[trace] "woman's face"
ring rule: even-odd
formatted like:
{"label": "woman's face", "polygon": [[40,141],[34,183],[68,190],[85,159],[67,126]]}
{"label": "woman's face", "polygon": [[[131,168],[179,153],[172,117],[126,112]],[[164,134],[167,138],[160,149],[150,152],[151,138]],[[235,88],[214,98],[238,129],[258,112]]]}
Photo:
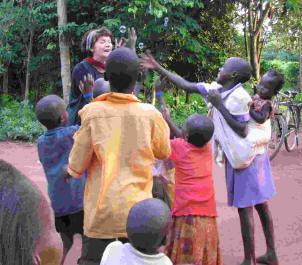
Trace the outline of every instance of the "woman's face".
{"label": "woman's face", "polygon": [[93,57],[95,59],[98,61],[105,61],[109,55],[112,50],[112,45],[111,38],[108,36],[102,36],[98,38],[94,45],[92,49]]}

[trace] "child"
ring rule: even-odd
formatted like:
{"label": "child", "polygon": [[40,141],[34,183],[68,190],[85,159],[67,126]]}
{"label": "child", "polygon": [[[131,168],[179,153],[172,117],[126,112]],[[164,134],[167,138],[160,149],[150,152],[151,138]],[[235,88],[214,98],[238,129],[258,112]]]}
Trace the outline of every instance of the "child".
{"label": "child", "polygon": [[102,78],[100,78],[96,80],[93,87],[93,98],[97,98],[99,96],[103,94],[111,92],[110,91],[110,89],[108,81],[106,81]]}
{"label": "child", "polygon": [[[249,166],[243,169],[236,169],[231,166],[230,162],[226,158],[226,176],[228,196],[228,205],[237,207],[241,224],[241,230],[244,246],[245,258],[241,265],[256,265],[254,238],[253,206],[255,207],[261,220],[267,244],[267,250],[266,254],[258,259],[264,264],[279,265],[275,249],[274,240],[273,221],[269,209],[267,201],[275,195],[275,188],[272,177],[269,158],[267,152],[264,153],[256,155]],[[159,65],[151,55],[147,55],[143,57],[142,65],[147,68],[154,69],[167,76],[170,81],[187,91],[199,93],[209,101],[214,106],[214,110],[221,115],[223,119],[236,134],[242,137],[246,137],[248,129],[247,125],[250,118],[249,111],[249,106],[251,99],[241,84],[251,79],[251,68],[247,62],[240,58],[229,58],[220,70],[216,81],[223,87],[220,89],[206,90],[206,87],[201,83],[195,83],[189,82],[178,76],[166,70]],[[237,142],[229,142],[229,147],[236,147]],[[215,132],[221,125],[215,123]],[[279,82],[273,82],[275,86]],[[222,150],[225,152],[229,150]]]}
{"label": "child", "polygon": [[59,236],[55,230],[52,210],[47,199],[38,188],[37,185],[24,175],[12,165],[0,159],[0,250],[0,265],[16,264],[47,265],[59,265],[62,257],[62,243]]}
{"label": "child", "polygon": [[127,221],[127,233],[130,243],[123,244],[119,241],[112,242],[106,248],[100,265],[142,265],[146,264],[151,265],[172,265],[172,263],[166,255],[157,251],[167,231],[167,229],[170,219],[170,213],[169,209],[165,203],[158,199],[147,199],[135,204],[130,210]]}
{"label": "child", "polygon": [[61,264],[63,264],[66,256],[73,243],[73,234],[83,234],[83,196],[85,184],[85,178],[78,180],[70,180],[67,184],[64,179],[63,170],[68,161],[68,157],[73,144],[73,136],[80,126],[74,126],[64,127],[68,121],[68,115],[66,111],[66,107],[64,101],[59,97],[55,95],[50,95],[41,99],[36,106],[36,113],[37,119],[48,129],[37,141],[39,158],[43,167],[48,183],[48,192],[55,215],[55,226],[63,241],[63,256]]}
{"label": "child", "polygon": [[284,78],[281,74],[274,70],[270,70],[263,75],[259,83],[256,88],[257,94],[251,99],[253,100],[250,105],[250,115],[256,122],[261,124],[271,117],[272,117],[274,113],[272,101],[273,96],[278,94],[284,83]]}
{"label": "child", "polygon": [[[187,119],[184,131],[179,130],[174,124],[171,119],[168,109],[165,107],[163,115],[176,139],[171,140],[171,151],[170,159],[175,163],[175,188],[174,201],[172,213],[173,217],[173,223],[167,239],[166,252],[174,264],[190,263],[198,265],[222,265],[220,253],[218,233],[216,219],[217,214],[216,209],[213,178],[212,175],[212,157],[210,141],[214,131],[214,126],[211,120],[205,116],[196,114],[192,115]],[[157,94],[159,99],[163,102],[159,92]]]}
{"label": "child", "polygon": [[165,159],[170,155],[169,129],[160,112],[155,109],[151,104],[143,104],[132,94],[138,77],[139,69],[139,63],[137,55],[128,48],[120,48],[111,52],[106,62],[105,80],[109,80],[111,92],[97,97],[94,102],[88,104],[80,111],[81,121],[81,126],[74,138],[74,143],[69,158],[68,173],[76,178],[80,178],[83,172],[88,168],[88,174],[84,199],[84,232],[83,249],[79,264],[99,264],[106,246],[118,238],[127,241],[126,224],[128,214],[131,208],[135,203],[152,197],[152,164],[155,159]]}

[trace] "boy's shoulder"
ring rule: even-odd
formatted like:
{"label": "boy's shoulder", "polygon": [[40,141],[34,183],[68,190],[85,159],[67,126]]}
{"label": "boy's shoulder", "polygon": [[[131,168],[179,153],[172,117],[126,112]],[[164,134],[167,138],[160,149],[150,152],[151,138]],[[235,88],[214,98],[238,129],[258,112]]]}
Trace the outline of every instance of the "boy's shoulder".
{"label": "boy's shoulder", "polygon": [[51,130],[50,132],[49,130],[45,132],[40,136],[38,137],[37,142],[39,144],[43,143],[46,137],[53,135],[53,137],[59,138],[62,137],[62,138],[68,136],[72,137],[77,130],[78,130],[80,126],[78,125],[71,125],[73,126],[68,126],[59,128],[51,134]]}

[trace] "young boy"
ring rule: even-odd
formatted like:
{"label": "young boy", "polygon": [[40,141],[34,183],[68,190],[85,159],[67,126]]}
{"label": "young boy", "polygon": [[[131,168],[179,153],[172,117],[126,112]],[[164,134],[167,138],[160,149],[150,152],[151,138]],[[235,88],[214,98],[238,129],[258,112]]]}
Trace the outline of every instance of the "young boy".
{"label": "young boy", "polygon": [[55,95],[50,95],[41,99],[36,106],[36,115],[39,122],[45,126],[48,130],[37,140],[39,158],[43,167],[48,183],[48,192],[55,215],[55,224],[57,232],[60,233],[63,243],[63,256],[61,264],[63,264],[66,256],[73,243],[73,238],[74,234],[83,234],[83,197],[85,185],[85,179],[84,177],[79,180],[71,180],[67,183],[64,178],[64,167],[68,162],[68,157],[73,144],[73,136],[80,126],[74,126],[64,127],[68,121],[68,115],[66,111],[66,107],[64,101],[59,97]]}
{"label": "young boy", "polygon": [[93,86],[93,97],[94,99],[103,94],[111,92],[110,91],[110,89],[108,81],[105,81],[104,78],[100,78],[96,80]]}
{"label": "young boy", "polygon": [[106,62],[106,68],[105,79],[109,80],[111,92],[98,97],[93,103],[87,105],[80,111],[81,121],[81,127],[74,137],[75,142],[69,157],[68,173],[76,178],[80,178],[85,169],[88,168],[88,174],[84,198],[84,232],[83,249],[80,264],[99,264],[106,246],[117,238],[127,241],[126,222],[130,208],[137,202],[152,197],[152,165],[154,158],[161,159],[166,159],[170,155],[169,129],[161,114],[153,105],[140,103],[138,99],[132,94],[139,72],[139,64],[137,55],[128,48],[120,48],[111,52]]}
{"label": "young boy", "polygon": [[[275,195],[275,188],[272,177],[269,159],[267,152],[263,153],[257,154],[248,166],[243,169],[237,169],[232,166],[227,157],[225,164],[228,198],[228,205],[237,207],[241,225],[241,231],[243,240],[245,257],[241,265],[256,265],[254,234],[253,207],[255,207],[260,217],[267,243],[267,253],[258,259],[265,264],[279,265],[275,249],[274,238],[273,222],[267,201]],[[248,132],[248,122],[250,118],[249,111],[249,105],[252,100],[248,94],[241,85],[251,78],[251,67],[245,60],[237,57],[229,58],[220,70],[216,81],[221,87],[217,89],[210,90],[202,83],[191,83],[161,67],[150,54],[143,57],[142,65],[147,68],[154,69],[167,76],[170,81],[188,91],[199,93],[209,101],[214,106],[213,113],[213,118],[215,126],[215,135],[217,130],[222,130],[222,122],[227,125],[238,135],[245,138]],[[230,151],[227,149],[237,148],[237,143],[228,139],[229,135],[224,135],[223,139],[217,139],[226,143],[223,150],[226,154]],[[220,123],[215,122],[221,115]]]}
{"label": "young boy", "polygon": [[166,233],[170,219],[170,211],[165,203],[158,199],[147,199],[135,204],[131,209],[128,216],[126,229],[130,243],[123,244],[119,241],[112,242],[106,248],[100,265],[142,265],[146,264],[150,265],[154,264],[155,265],[161,264],[162,265],[172,265],[172,263],[166,255],[157,251]]}

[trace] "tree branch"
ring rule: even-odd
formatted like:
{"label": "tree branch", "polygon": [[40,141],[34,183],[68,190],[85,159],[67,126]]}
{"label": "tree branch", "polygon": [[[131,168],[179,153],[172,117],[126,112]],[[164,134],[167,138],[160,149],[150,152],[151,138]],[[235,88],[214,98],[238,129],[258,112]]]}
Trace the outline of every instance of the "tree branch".
{"label": "tree branch", "polygon": [[258,35],[259,34],[264,22],[267,17],[272,6],[270,2],[267,3],[262,16],[259,21],[256,29],[254,33],[256,35]]}

